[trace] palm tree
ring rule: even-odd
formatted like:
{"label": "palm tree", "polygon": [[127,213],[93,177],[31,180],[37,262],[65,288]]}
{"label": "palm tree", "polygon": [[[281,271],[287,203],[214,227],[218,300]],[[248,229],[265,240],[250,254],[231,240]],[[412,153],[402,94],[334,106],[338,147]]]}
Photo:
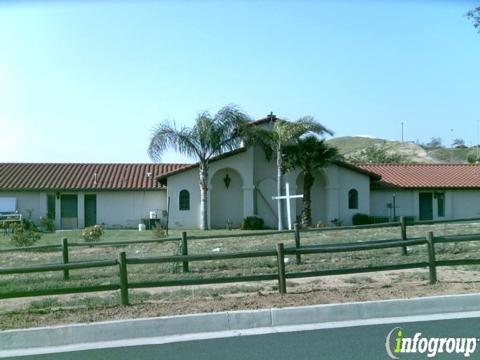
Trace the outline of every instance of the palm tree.
{"label": "palm tree", "polygon": [[[267,129],[257,126],[253,126],[245,127],[243,135],[248,144],[254,144],[261,145],[264,149],[268,159],[275,153],[277,166],[277,196],[281,196],[283,187],[283,176],[285,172],[284,159],[284,147],[297,141],[302,136],[306,134],[316,134],[320,135],[326,133],[333,135],[333,132],[314,120],[312,116],[306,116],[292,122],[282,119],[277,118],[273,114],[269,115],[273,122],[273,129]],[[278,230],[283,230],[282,206],[281,200],[277,200],[278,222]]]}
{"label": "palm tree", "polygon": [[208,229],[207,199],[208,185],[208,170],[209,160],[213,157],[238,148],[241,144],[240,133],[239,129],[249,122],[248,116],[239,110],[236,106],[228,105],[219,110],[213,117],[206,111],[199,113],[195,120],[193,127],[182,127],[178,128],[175,123],[167,121],[162,122],[154,129],[148,150],[149,156],[155,161],[160,161],[161,157],[167,148],[171,148],[180,153],[196,159],[199,165],[199,178],[201,209],[201,229],[204,230]]}
{"label": "palm tree", "polygon": [[314,135],[299,139],[296,143],[285,146],[285,168],[288,170],[297,168],[301,170],[304,176],[303,185],[303,205],[301,215],[301,219],[302,225],[307,227],[311,225],[311,189],[315,179],[313,175],[313,171],[323,168],[338,157],[338,150],[327,145],[324,140],[320,140]]}
{"label": "palm tree", "polygon": [[480,33],[480,6],[477,6],[477,7],[467,12],[466,16],[473,22],[475,29],[476,27],[479,31]]}

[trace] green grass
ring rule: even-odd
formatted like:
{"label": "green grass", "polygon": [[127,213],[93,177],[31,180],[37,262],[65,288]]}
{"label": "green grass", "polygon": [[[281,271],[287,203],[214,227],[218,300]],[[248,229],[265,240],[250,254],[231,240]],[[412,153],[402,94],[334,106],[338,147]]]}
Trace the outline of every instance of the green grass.
{"label": "green grass", "polygon": [[[275,257],[218,261],[190,262],[190,273],[185,274],[181,273],[181,264],[128,265],[129,281],[153,281],[187,279],[198,279],[231,276],[238,276],[276,273],[277,268]],[[287,256],[286,272],[291,272],[348,268],[416,262],[423,262],[427,260],[426,245],[411,247],[409,256],[400,256],[400,248],[368,251],[312,255],[302,255],[302,264],[296,266],[294,256]],[[118,283],[118,267],[77,270],[72,270],[69,281],[64,283],[61,271],[43,273],[10,275],[0,277],[0,294],[15,291],[25,291],[70,286],[105,285]],[[277,242],[283,242],[286,247],[294,247],[293,234],[277,234],[272,235],[193,240],[189,240],[189,254],[207,254],[218,248],[220,253],[259,250],[273,250]],[[70,261],[80,261],[110,259],[116,259],[120,251],[125,251],[128,257],[147,257],[179,254],[179,241],[163,243],[133,244],[124,246],[88,247],[71,247],[70,252]],[[388,228],[353,230],[337,230],[325,232],[301,232],[302,245],[329,244],[384,239],[397,239],[401,236],[399,227]],[[0,267],[14,267],[38,264],[61,263],[61,251],[31,252],[0,253]],[[431,230],[437,235],[480,233],[480,223],[457,223],[455,224],[428,225],[408,227],[408,237],[421,237]],[[438,245],[437,259],[451,259],[480,258],[480,242]],[[100,241],[116,241],[153,239],[151,232],[140,232],[133,230],[107,230]],[[78,231],[45,234],[38,244],[52,244],[60,241],[63,236],[78,241]],[[188,231],[188,235],[216,235],[246,233],[239,230],[222,230],[203,232],[198,230]],[[172,231],[171,236],[178,236],[180,231]],[[8,242],[7,237],[2,236],[2,242]]]}
{"label": "green grass", "polygon": [[[158,239],[152,231],[142,231],[126,229],[120,230],[105,230],[104,234],[101,238],[101,242],[117,242],[137,240],[139,241],[146,240],[154,240]],[[43,233],[40,241],[39,241],[33,245],[60,245],[63,238],[67,238],[71,242],[76,242],[83,243],[84,241],[81,236],[81,230],[67,230],[63,231],[58,231],[54,233]],[[195,229],[191,230],[187,230],[189,236],[211,236],[220,235],[243,234],[253,233],[259,231],[237,230],[210,230],[207,232],[200,230]],[[16,247],[11,243],[9,235],[6,236],[0,233],[0,249],[7,249]],[[183,230],[169,230],[169,238],[180,238]]]}

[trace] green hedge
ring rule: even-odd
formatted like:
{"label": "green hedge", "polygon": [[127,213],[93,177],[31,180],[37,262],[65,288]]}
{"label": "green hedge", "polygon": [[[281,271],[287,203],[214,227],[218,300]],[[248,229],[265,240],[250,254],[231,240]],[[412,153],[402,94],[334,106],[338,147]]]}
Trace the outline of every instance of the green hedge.
{"label": "green hedge", "polygon": [[374,224],[375,221],[373,216],[371,216],[367,214],[359,213],[355,213],[357,214],[353,215],[352,220],[353,225],[361,225]]}
{"label": "green hedge", "polygon": [[261,217],[255,216],[249,216],[244,218],[241,225],[241,229],[244,230],[262,230],[264,227],[264,221]]}

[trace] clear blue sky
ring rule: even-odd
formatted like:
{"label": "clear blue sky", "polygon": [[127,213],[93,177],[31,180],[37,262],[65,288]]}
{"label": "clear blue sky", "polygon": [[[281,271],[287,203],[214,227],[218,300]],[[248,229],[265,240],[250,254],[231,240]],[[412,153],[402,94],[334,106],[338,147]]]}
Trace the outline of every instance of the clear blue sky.
{"label": "clear blue sky", "polygon": [[[448,144],[452,137],[464,138],[468,145],[476,142],[476,126],[480,118],[480,35],[463,15],[479,1],[352,1],[211,1],[111,1],[13,1],[0,3],[0,161],[91,162],[150,162],[146,152],[152,127],[158,122],[168,118],[187,125],[191,124],[197,112],[206,109],[214,112],[224,104],[235,103],[253,118],[264,117],[269,111],[292,120],[309,113],[340,136],[360,134],[398,140],[401,135],[401,122],[406,120],[405,135],[406,140],[428,141],[432,136],[440,137]],[[186,160],[169,151],[163,161],[176,162]]]}

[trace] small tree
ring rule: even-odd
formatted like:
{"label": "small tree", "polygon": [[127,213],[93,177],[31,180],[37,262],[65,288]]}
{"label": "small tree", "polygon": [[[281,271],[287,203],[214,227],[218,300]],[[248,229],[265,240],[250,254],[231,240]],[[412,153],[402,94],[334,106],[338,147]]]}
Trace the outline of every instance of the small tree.
{"label": "small tree", "polygon": [[27,227],[26,223],[21,223],[12,225],[11,230],[12,230],[12,234],[10,239],[13,244],[18,247],[27,247],[32,245],[36,242],[41,238],[41,234],[37,233],[32,229]]}
{"label": "small tree", "polygon": [[309,136],[299,140],[294,144],[285,146],[284,150],[285,154],[285,169],[292,169],[299,168],[304,174],[303,187],[303,205],[301,215],[301,221],[303,226],[311,226],[311,189],[314,183],[314,171],[325,167],[338,156],[338,152],[336,148],[328,146],[324,140],[320,140],[313,136]]}
{"label": "small tree", "polygon": [[103,234],[103,230],[101,226],[99,225],[93,225],[95,226],[88,227],[83,230],[81,235],[85,242],[93,242],[98,241]]}
{"label": "small tree", "polygon": [[468,153],[467,158],[467,162],[472,164],[479,163],[480,161],[480,156],[477,151],[472,151]]}
{"label": "small tree", "polygon": [[352,154],[345,157],[348,161],[355,164],[368,163],[400,163],[405,162],[405,157],[397,153],[388,153],[386,149],[378,145],[371,145],[357,153]]}
{"label": "small tree", "polygon": [[465,141],[463,139],[457,138],[458,139],[454,139],[452,143],[452,146],[456,148],[463,148],[467,147],[465,145]]}
{"label": "small tree", "polygon": [[426,145],[425,143],[425,147],[433,149],[441,148],[442,146],[442,142],[441,138],[437,137],[432,137],[430,141]]}

